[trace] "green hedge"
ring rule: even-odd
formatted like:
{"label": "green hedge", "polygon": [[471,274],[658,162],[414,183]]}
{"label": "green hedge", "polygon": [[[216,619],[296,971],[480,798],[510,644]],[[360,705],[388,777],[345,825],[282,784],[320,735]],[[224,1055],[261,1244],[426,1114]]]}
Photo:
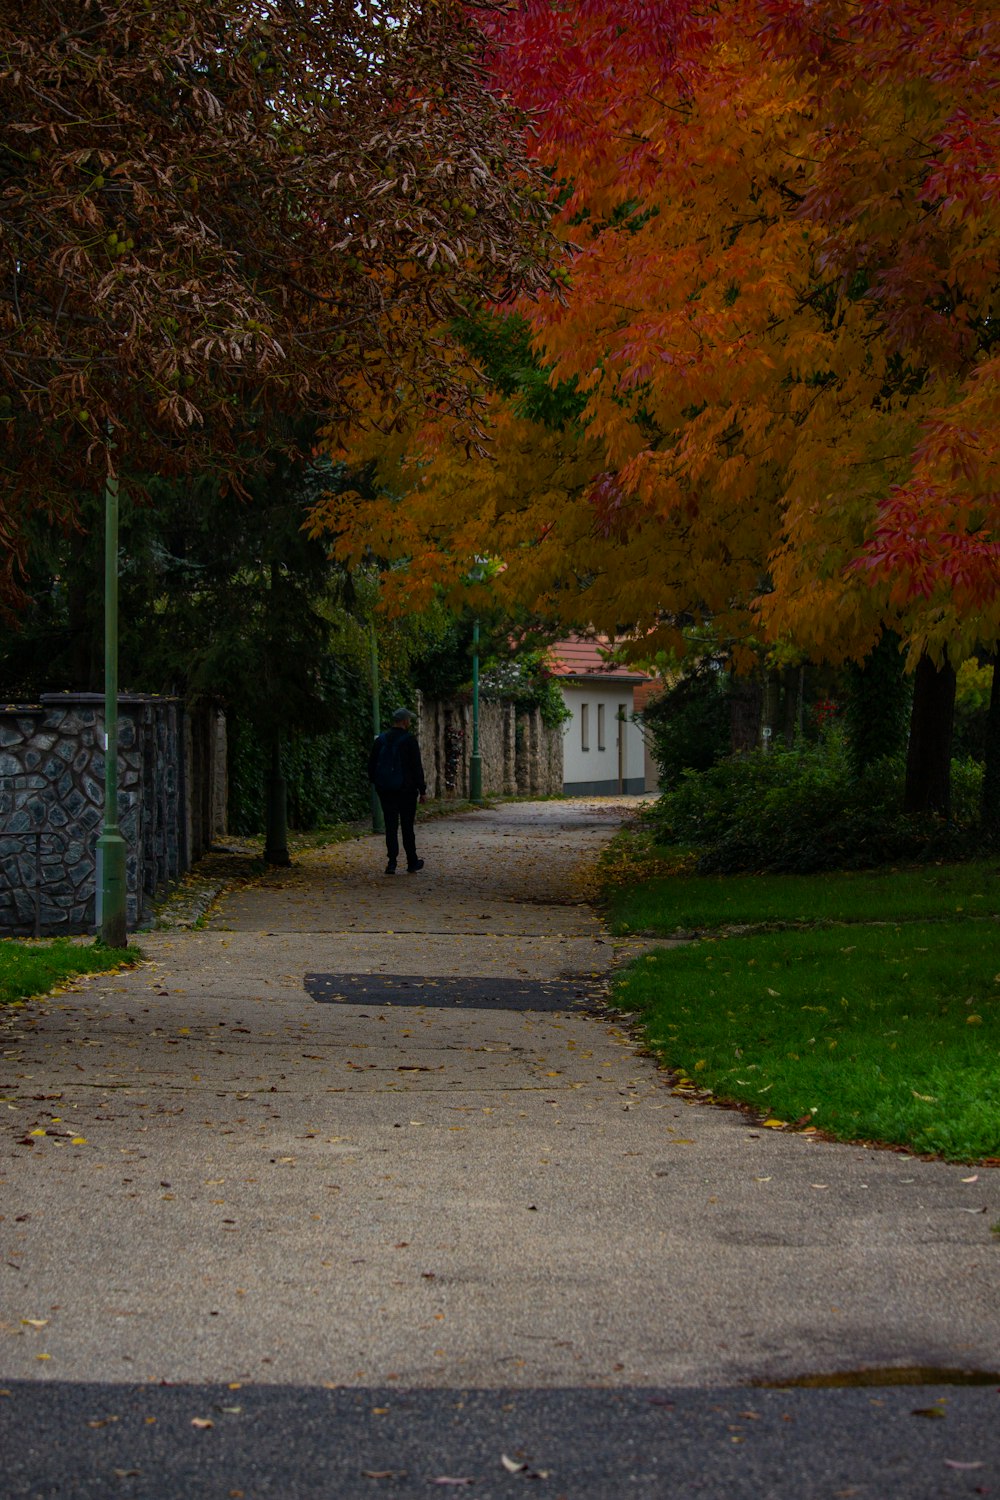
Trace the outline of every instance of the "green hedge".
{"label": "green hedge", "polygon": [[905,817],[900,811],[904,770],[902,760],[889,759],[872,766],[862,778],[855,775],[843,743],[837,740],[816,747],[756,753],[722,762],[702,772],[686,772],[675,787],[664,794],[649,814],[657,843],[689,847],[697,852],[697,869],[703,872],[778,871],[805,873],[829,869],[866,868],[897,860],[961,856],[975,847],[981,767],[972,761],[956,762],[953,771],[953,817],[949,822],[926,815]]}
{"label": "green hedge", "polygon": [[[301,831],[367,818],[370,810],[370,786],[367,775],[367,763],[372,737],[370,688],[367,679],[349,665],[333,664],[325,673],[324,694],[334,713],[335,727],[322,735],[294,737],[282,746],[282,770],[286,780],[289,827]],[[264,832],[264,783],[269,761],[268,749],[250,727],[238,721],[229,725],[229,829],[239,835],[256,835]],[[407,685],[391,682],[382,684],[381,701],[391,709],[413,697]]]}

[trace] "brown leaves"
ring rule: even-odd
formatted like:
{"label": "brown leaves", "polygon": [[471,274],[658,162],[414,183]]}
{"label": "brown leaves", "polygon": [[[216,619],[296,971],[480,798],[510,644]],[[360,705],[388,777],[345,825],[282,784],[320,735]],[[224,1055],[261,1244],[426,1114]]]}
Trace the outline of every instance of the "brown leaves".
{"label": "brown leaves", "polygon": [[473,297],[506,297],[542,281],[536,245],[548,214],[538,197],[541,174],[526,165],[510,106],[483,86],[476,60],[482,46],[470,9],[450,0],[427,7],[354,5],[348,0],[291,0],[274,16],[236,0],[214,0],[170,14],[118,0],[99,0],[85,33],[75,26],[79,8],[69,0],[29,0],[0,17],[0,138],[5,163],[0,232],[19,252],[7,262],[0,299],[0,436],[12,466],[0,541],[15,544],[19,515],[9,497],[24,495],[54,515],[77,485],[101,482],[109,423],[123,470],[240,474],[272,413],[330,415],[339,428],[395,401],[400,381],[419,402],[432,393],[456,410],[469,404],[466,382],[439,324]]}

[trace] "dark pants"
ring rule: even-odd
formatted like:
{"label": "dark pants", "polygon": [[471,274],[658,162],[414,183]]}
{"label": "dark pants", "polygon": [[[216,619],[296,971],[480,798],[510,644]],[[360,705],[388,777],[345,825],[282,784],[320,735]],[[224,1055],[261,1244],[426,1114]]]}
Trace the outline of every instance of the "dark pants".
{"label": "dark pants", "polygon": [[394,863],[398,858],[400,833],[408,867],[417,863],[414,826],[418,797],[417,789],[404,789],[397,791],[377,791],[384,815],[386,848],[389,861]]}

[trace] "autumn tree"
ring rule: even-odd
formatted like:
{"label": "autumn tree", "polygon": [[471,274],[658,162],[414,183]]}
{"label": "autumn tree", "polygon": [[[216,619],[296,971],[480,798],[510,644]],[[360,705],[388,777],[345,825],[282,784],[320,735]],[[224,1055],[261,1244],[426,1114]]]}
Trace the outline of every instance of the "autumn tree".
{"label": "autumn tree", "polygon": [[544,219],[539,170],[526,160],[514,107],[483,87],[482,28],[491,4],[333,0],[207,0],[194,6],[115,0],[0,0],[0,465],[0,579],[6,599],[16,598],[25,514],[35,506],[72,525],[78,515],[77,494],[99,487],[110,464],[138,484],[143,474],[213,473],[235,487],[274,440],[274,414],[323,415],[339,431],[359,420],[390,423],[402,402],[446,412],[464,409],[468,396],[442,322],[474,297],[508,298],[539,284]]}
{"label": "autumn tree", "polygon": [[[418,577],[489,542],[508,560],[505,585],[610,630],[636,632],[651,647],[675,644],[684,621],[704,614],[737,646],[752,636],[832,659],[862,658],[891,630],[932,667],[994,643],[1000,630],[996,526],[997,140],[994,115],[1000,24],[991,5],[915,0],[858,6],[845,0],[734,0],[708,9],[679,0],[582,0],[570,7],[526,0],[495,18],[492,68],[506,95],[536,112],[532,148],[548,170],[566,256],[563,293],[524,306],[536,355],[554,384],[573,385],[583,407],[561,430],[531,421],[515,396],[495,400],[495,464],[470,476],[446,434],[416,417],[408,449],[414,484],[395,521]],[[463,485],[477,494],[477,513],[460,504]]]}

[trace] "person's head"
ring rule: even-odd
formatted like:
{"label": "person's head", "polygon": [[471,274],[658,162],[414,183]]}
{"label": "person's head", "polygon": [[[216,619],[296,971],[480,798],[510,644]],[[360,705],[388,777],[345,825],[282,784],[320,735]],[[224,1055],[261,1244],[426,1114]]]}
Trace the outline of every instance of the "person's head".
{"label": "person's head", "polygon": [[413,720],[413,716],[409,709],[402,707],[395,709],[392,718],[393,727],[399,727],[405,729],[409,729]]}

